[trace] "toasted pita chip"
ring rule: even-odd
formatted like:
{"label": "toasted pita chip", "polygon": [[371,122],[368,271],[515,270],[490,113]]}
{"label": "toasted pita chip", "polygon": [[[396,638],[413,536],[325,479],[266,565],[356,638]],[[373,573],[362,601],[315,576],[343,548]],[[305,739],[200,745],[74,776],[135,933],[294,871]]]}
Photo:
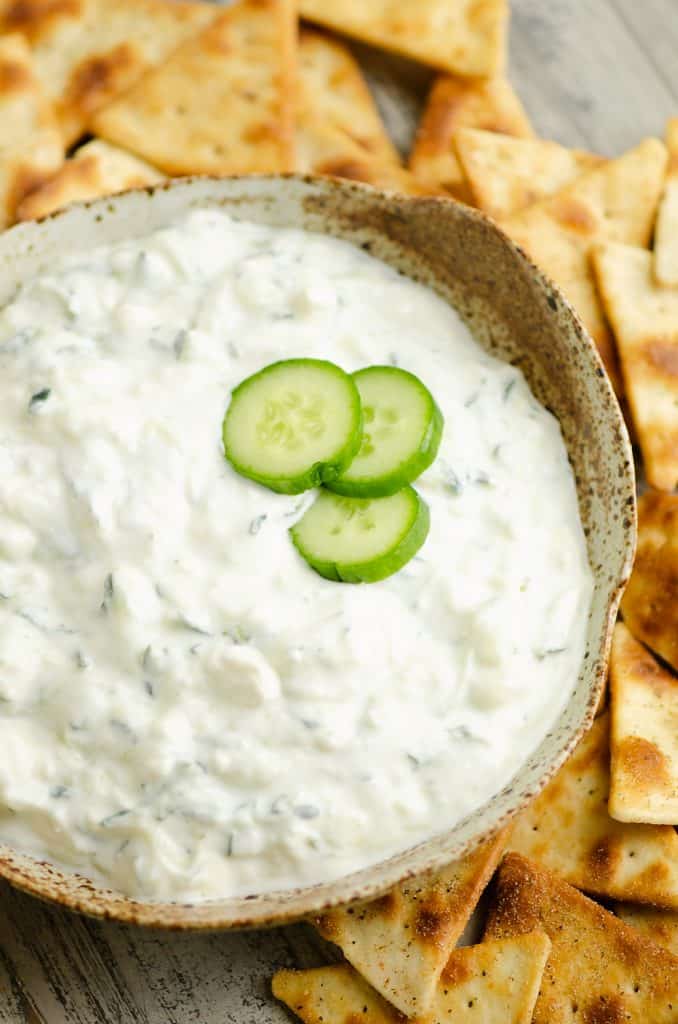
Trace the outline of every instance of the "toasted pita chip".
{"label": "toasted pita chip", "polygon": [[17,220],[39,219],[73,202],[89,200],[99,197],[114,194],[132,188],[154,184],[164,180],[164,176],[148,164],[118,148],[99,140],[93,140],[77,150],[73,157],[66,161],[54,177],[27,196],[20,205],[17,212]]}
{"label": "toasted pita chip", "polygon": [[[551,943],[540,929],[530,935],[453,950],[427,1013],[411,1018],[412,1024],[472,1024],[529,1024]],[[280,971],[273,977],[273,993],[307,1024],[388,1024],[402,1024],[403,1015],[374,991],[349,964],[302,971]]]}
{"label": "toasted pita chip", "polygon": [[310,173],[348,179],[369,184],[377,188],[413,195],[435,195],[435,190],[419,181],[405,169],[392,163],[384,163],[373,158],[359,145],[343,131],[331,125],[323,124],[315,114],[307,109],[300,109],[298,114],[295,146],[296,150],[296,170],[302,173]]}
{"label": "toasted pita chip", "polygon": [[656,908],[631,904],[616,904],[614,909],[616,914],[626,923],[639,931],[648,939],[656,944],[669,950],[674,956],[678,957],[678,912]]}
{"label": "toasted pita chip", "polygon": [[517,138],[477,129],[463,128],[457,131],[454,139],[462,170],[469,185],[472,203],[494,218],[506,217],[530,205],[554,194],[584,173],[604,163],[604,159],[591,153],[568,149],[556,143],[539,139]]}
{"label": "toasted pita chip", "polygon": [[610,666],[611,704],[611,779],[609,805],[610,814],[619,821],[678,825],[678,677],[659,664],[645,648],[633,638],[628,629],[620,622],[615,629]]}
{"label": "toasted pita chip", "polygon": [[231,174],[286,171],[294,168],[293,137],[296,20],[293,0],[238,0],[196,37],[183,44],[163,65],[147,74],[123,96],[99,112],[92,120],[93,133],[138,155],[170,175],[198,173]]}
{"label": "toasted pita chip", "polygon": [[518,816],[509,843],[511,849],[540,863],[574,885],[595,895],[623,900],[678,908],[678,833],[669,826],[621,823],[610,817],[607,807],[610,786],[609,717],[607,713],[599,717],[555,778],[526,810]]}
{"label": "toasted pita chip", "polygon": [[429,1005],[439,978],[451,952],[462,933],[506,845],[507,833],[501,833],[471,854],[442,871],[406,881],[378,900],[328,911],[315,922],[322,935],[339,946],[346,957],[376,990],[406,1015],[421,1013]]}
{"label": "toasted pita chip", "polygon": [[678,958],[653,943],[569,885],[521,856],[507,855],[499,871],[494,901],[486,930],[486,938],[492,939],[515,936],[541,928],[549,935],[552,944],[533,1018],[534,1024],[612,1024],[630,1023],[675,1024],[678,1004]]}
{"label": "toasted pita chip", "polygon": [[371,157],[380,162],[400,164],[398,154],[386,131],[371,93],[358,64],[347,47],[332,36],[303,27],[300,32],[298,57],[300,84],[321,121],[345,132]]}
{"label": "toasted pita chip", "polygon": [[667,142],[670,158],[664,193],[659,209],[655,233],[654,272],[658,284],[666,286],[678,286],[678,118],[674,118],[667,124]]}
{"label": "toasted pita chip", "polygon": [[24,196],[55,172],[63,161],[64,151],[54,114],[34,71],[30,51],[24,38],[15,33],[0,38],[0,230],[14,221],[16,209]]}
{"label": "toasted pita chip", "polygon": [[187,38],[196,33],[215,17],[215,9],[206,3],[170,2],[166,0],[15,0],[0,0],[0,30],[15,29],[24,32],[32,44],[36,68],[46,90],[56,106],[64,140],[68,146],[83,134],[87,120],[92,113],[135,82],[147,68],[162,61]]}
{"label": "toasted pita chip", "polygon": [[656,283],[652,274],[652,254],[644,249],[620,245],[609,245],[595,248],[593,262],[603,305],[614,331],[627,395],[635,429],[643,455],[647,480],[655,487],[669,491],[678,486],[678,289],[666,289]]}
{"label": "toasted pita chip", "polygon": [[435,81],[430,91],[409,161],[410,170],[421,179],[438,185],[460,199],[470,201],[466,180],[455,149],[455,134],[461,128],[474,128],[505,135],[530,138],[533,132],[525,110],[508,81],[502,78],[472,81],[466,81],[448,76],[440,76]]}
{"label": "toasted pita chip", "polygon": [[622,610],[625,623],[633,635],[648,646],[678,671],[678,495],[667,495],[649,491],[640,498],[638,508],[639,529],[637,549],[633,572],[622,601]]}
{"label": "toasted pita chip", "polygon": [[384,49],[397,52],[446,71],[471,76],[490,76],[500,72],[505,62],[506,33],[508,18],[508,3],[504,0],[425,0],[300,0],[299,9],[303,17]]}
{"label": "toasted pita chip", "polygon": [[621,157],[587,173],[555,195],[503,220],[502,225],[507,232],[563,290],[594,339],[614,384],[620,391],[620,382],[613,343],[596,289],[589,256],[593,244],[611,241],[643,246],[649,242],[667,160],[666,148],[658,140],[648,139]]}

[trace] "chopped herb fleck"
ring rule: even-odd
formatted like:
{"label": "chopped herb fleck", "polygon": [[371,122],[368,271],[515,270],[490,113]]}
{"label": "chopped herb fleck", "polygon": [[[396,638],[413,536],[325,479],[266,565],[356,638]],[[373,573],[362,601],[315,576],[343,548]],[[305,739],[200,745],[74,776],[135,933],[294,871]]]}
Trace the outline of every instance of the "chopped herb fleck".
{"label": "chopped herb fleck", "polygon": [[271,803],[270,814],[277,816],[283,814],[289,805],[289,797],[285,794],[281,794]]}
{"label": "chopped herb fleck", "polygon": [[513,378],[508,381],[504,387],[502,395],[504,401],[508,401],[515,387],[517,382],[517,378]]}
{"label": "chopped herb fleck", "polygon": [[568,649],[565,647],[561,647],[559,648],[549,648],[535,649],[534,654],[535,658],[540,661],[552,656],[555,656],[565,652]]}
{"label": "chopped herb fleck", "polygon": [[240,624],[235,624],[225,630],[223,635],[228,637],[235,645],[247,644],[251,640],[251,636]]}
{"label": "chopped herb fleck", "polygon": [[460,478],[451,466],[441,460],[441,470],[443,477],[445,490],[458,497],[463,491],[463,485]]}
{"label": "chopped herb fleck", "polygon": [[103,600],[100,607],[102,612],[108,612],[110,604],[114,596],[114,583],[113,574],[109,573],[104,580]]}
{"label": "chopped herb fleck", "polygon": [[320,809],[313,805],[306,804],[295,807],[295,814],[300,818],[306,820],[314,819],[320,815]]}
{"label": "chopped herb fleck", "polygon": [[107,816],[100,820],[99,825],[102,827],[106,827],[113,822],[122,818],[130,814],[131,813],[130,809],[123,809]]}
{"label": "chopped herb fleck", "polygon": [[490,488],[494,486],[491,479],[485,472],[481,471],[482,472],[478,473],[473,482],[479,486],[487,487]]}
{"label": "chopped herb fleck", "polygon": [[241,356],[235,344],[231,340],[227,344],[227,349],[229,354],[232,358],[237,359]]}
{"label": "chopped herb fleck", "polygon": [[63,785],[56,785],[50,788],[49,794],[51,798],[58,799],[68,795],[69,791],[67,786]]}
{"label": "chopped herb fleck", "polygon": [[150,680],[144,680],[143,683],[144,689],[147,695],[152,698],[155,696],[155,692],[153,684]]}
{"label": "chopped herb fleck", "polygon": [[473,406],[479,397],[479,393],[475,391],[464,403],[465,408],[469,408]]}
{"label": "chopped herb fleck", "polygon": [[28,405],[29,411],[32,411],[46,401],[51,395],[51,388],[45,388],[34,394],[31,397]]}
{"label": "chopped herb fleck", "polygon": [[252,519],[249,525],[248,531],[250,535],[254,536],[258,534],[263,524],[267,518],[267,514],[262,514]]}
{"label": "chopped herb fleck", "polygon": [[399,367],[399,360],[397,354],[394,352],[390,352],[388,358],[389,362],[391,366],[395,367]]}
{"label": "chopped herb fleck", "polygon": [[177,334],[173,343],[173,350],[177,360],[181,359],[187,342],[188,335],[186,330],[182,329]]}
{"label": "chopped herb fleck", "polygon": [[81,651],[79,650],[75,652],[75,661],[78,668],[83,669],[87,669],[91,664],[91,660]]}
{"label": "chopped herb fleck", "polygon": [[227,857],[231,857],[233,855],[234,843],[234,835],[231,831],[228,836],[226,846],[226,850],[225,852]]}

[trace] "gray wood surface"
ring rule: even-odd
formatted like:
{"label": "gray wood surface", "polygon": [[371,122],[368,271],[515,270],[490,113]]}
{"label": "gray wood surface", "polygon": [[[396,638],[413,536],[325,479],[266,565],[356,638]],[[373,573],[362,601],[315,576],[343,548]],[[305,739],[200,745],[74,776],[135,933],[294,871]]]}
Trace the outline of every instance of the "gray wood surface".
{"label": "gray wood surface", "polygon": [[[275,1024],[288,1018],[269,996],[269,978],[275,967],[320,963],[322,949],[305,926],[251,934],[198,936],[162,934],[90,921],[42,905],[0,884],[0,1024]],[[540,134],[572,146],[586,147],[609,156],[619,153],[649,134],[661,134],[666,117],[678,114],[678,0],[512,0],[511,77]],[[400,145],[406,145],[428,75],[404,63],[399,67],[400,85],[394,88],[392,63],[369,56],[379,99]]]}

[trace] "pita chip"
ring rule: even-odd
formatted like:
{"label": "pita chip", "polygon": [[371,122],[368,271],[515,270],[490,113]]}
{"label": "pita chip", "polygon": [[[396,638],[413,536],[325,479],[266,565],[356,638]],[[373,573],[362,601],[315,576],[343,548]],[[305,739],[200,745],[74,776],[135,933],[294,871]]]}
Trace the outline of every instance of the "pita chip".
{"label": "pita chip", "polygon": [[638,507],[639,530],[636,557],[632,575],[622,600],[622,612],[626,626],[635,637],[653,650],[678,672],[678,496],[647,491],[639,500]]}
{"label": "pita chip", "polygon": [[210,4],[158,0],[6,0],[0,0],[0,31],[15,30],[23,32],[30,41],[38,74],[50,98],[54,102],[65,144],[72,145],[84,132],[88,118],[98,109],[134,83],[148,68],[162,61],[187,38],[196,33],[214,17],[216,12]]}
{"label": "pita chip", "polygon": [[462,128],[457,131],[455,137],[456,150],[464,175],[469,186],[472,204],[496,219],[506,217],[530,205],[554,194],[583,174],[605,162],[601,157],[586,152],[568,149],[556,143],[539,139],[513,137],[476,129]]}
{"label": "pita chip", "polygon": [[527,114],[508,81],[501,77],[487,80],[464,80],[448,76],[440,76],[435,81],[429,94],[409,161],[410,170],[419,178],[436,184],[458,198],[470,201],[466,180],[455,147],[455,135],[460,128],[472,128],[517,137],[530,138],[533,133]]}
{"label": "pita chip", "polygon": [[295,143],[296,159],[296,170],[302,173],[323,175],[365,183],[384,190],[410,195],[435,195],[435,190],[419,181],[405,169],[393,163],[376,160],[342,130],[332,125],[322,123],[319,117],[307,108],[301,108],[298,113]]}
{"label": "pita chip", "polygon": [[611,779],[609,805],[610,814],[619,821],[678,825],[678,677],[658,663],[644,646],[637,642],[621,621],[615,628],[610,665],[611,707]]}
{"label": "pita chip", "polygon": [[637,437],[642,451],[647,481],[654,487],[670,491],[678,486],[678,289],[667,289],[657,284],[652,273],[652,252],[631,246],[607,245],[594,250],[593,263],[602,302],[614,332],[627,396]]}
{"label": "pita chip", "polygon": [[63,161],[64,155],[61,139],[53,112],[34,70],[30,51],[24,38],[18,34],[11,34],[0,38],[0,230],[13,222],[18,204],[26,194],[54,173]]}
{"label": "pita chip", "polygon": [[621,390],[613,342],[596,288],[589,256],[594,245],[611,241],[646,247],[650,239],[667,161],[666,148],[658,140],[648,139],[623,156],[585,174],[553,196],[501,221],[502,227],[562,289],[595,341],[616,389]]}
{"label": "pita chip", "polygon": [[526,858],[510,853],[505,859],[498,873],[494,900],[485,934],[487,939],[507,938],[542,928],[548,935],[552,943],[533,1017],[534,1024],[621,1024],[625,1022],[675,1024],[678,1010],[678,958],[654,943],[566,883]]}
{"label": "pita chip", "polygon": [[18,208],[17,220],[39,219],[76,201],[84,201],[121,192],[129,189],[158,183],[164,180],[164,176],[148,164],[118,148],[99,140],[93,140],[77,150],[73,157],[66,161],[55,176],[27,196]]}
{"label": "pita chip", "polygon": [[516,820],[509,843],[510,849],[532,859],[579,888],[601,897],[678,908],[678,833],[670,826],[622,823],[610,817],[607,805],[610,783],[609,713],[597,718],[570,758],[547,787]]}
{"label": "pita chip", "polygon": [[508,0],[432,0],[301,0],[298,9],[302,17],[381,48],[399,53],[431,66],[462,75],[486,77],[497,74],[504,66],[508,17]]}
{"label": "pita chip", "polygon": [[657,283],[664,286],[678,287],[678,118],[674,118],[667,124],[667,143],[670,159],[664,192],[659,210],[655,232],[654,255],[654,273]]}
{"label": "pita chip", "polygon": [[616,914],[626,923],[639,931],[648,939],[656,944],[669,950],[674,956],[678,957],[678,912],[645,906],[630,904],[616,904],[614,909]]}
{"label": "pita chip", "polygon": [[125,94],[95,115],[91,123],[93,133],[139,156],[169,175],[275,173],[294,169],[293,129],[296,50],[296,18],[293,0],[239,0],[221,13],[202,33],[182,45],[163,65],[149,72]]}
{"label": "pita chip", "polygon": [[[544,968],[551,944],[541,929],[519,937],[455,949],[452,953],[426,1012],[410,1019],[413,1024],[479,1024],[530,1024]],[[273,993],[307,1024],[381,1024],[402,1024],[404,1016],[375,992],[349,964],[302,971],[281,971],[273,978]]]}
{"label": "pita chip", "polygon": [[315,921],[322,936],[339,946],[348,960],[376,990],[406,1015],[417,1014],[427,1007],[449,956],[466,925],[505,848],[507,834],[502,833],[443,871],[407,880],[379,899],[330,910]]}
{"label": "pita chip", "polygon": [[363,76],[359,65],[347,47],[338,40],[326,34],[304,27],[300,30],[298,56],[300,85],[321,121],[343,131],[371,157],[380,162],[399,165],[400,161],[396,150],[387,133],[369,88]]}

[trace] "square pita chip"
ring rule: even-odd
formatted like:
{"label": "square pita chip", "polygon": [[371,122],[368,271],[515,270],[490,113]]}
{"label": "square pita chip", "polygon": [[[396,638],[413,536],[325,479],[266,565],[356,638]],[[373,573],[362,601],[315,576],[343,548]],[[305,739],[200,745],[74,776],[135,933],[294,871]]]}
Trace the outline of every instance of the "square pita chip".
{"label": "square pita chip", "polygon": [[71,146],[84,132],[88,118],[98,109],[134,83],[148,68],[162,61],[187,38],[196,33],[216,16],[211,4],[180,2],[176,0],[17,0],[0,0],[0,31],[15,30],[23,32],[31,43],[37,72],[50,98],[55,104],[64,141]]}
{"label": "square pita chip", "polygon": [[669,950],[674,956],[678,957],[678,912],[669,910],[631,904],[616,904],[614,908],[616,914],[626,923],[641,932],[643,936],[660,946]]}
{"label": "square pita chip", "polygon": [[398,154],[389,137],[359,65],[347,47],[338,40],[325,33],[304,27],[300,30],[298,55],[300,87],[321,121],[343,131],[372,158],[382,163],[400,164]]}
{"label": "square pita chip", "polygon": [[[530,1024],[544,968],[551,944],[541,929],[529,934],[457,949],[452,952],[427,1011],[409,1019],[415,1024]],[[273,993],[307,1024],[401,1024],[407,1018],[387,1002],[348,964],[301,971],[280,971],[273,977]]]}
{"label": "square pita chip", "polygon": [[669,491],[678,486],[678,289],[668,289],[656,284],[652,271],[653,253],[633,246],[608,245],[595,249],[593,259],[600,295],[614,332],[627,396],[637,437],[643,454],[646,478],[652,486]]}
{"label": "square pita chip", "polygon": [[239,0],[220,14],[203,32],[183,44],[159,67],[149,72],[123,96],[100,111],[90,122],[94,134],[136,154],[169,175],[202,174],[226,175],[281,172],[294,170],[294,111],[296,63],[296,15],[293,0]]}
{"label": "square pita chip", "polygon": [[302,17],[381,48],[399,53],[431,66],[462,75],[484,77],[497,74],[504,66],[508,17],[508,0],[300,0],[299,10]]}
{"label": "square pita chip", "polygon": [[513,137],[492,132],[470,128],[461,128],[456,133],[454,141],[461,168],[469,187],[471,203],[495,219],[508,216],[554,194],[583,174],[605,163],[604,159],[591,153],[568,149],[554,142],[538,139]]}
{"label": "square pita chip", "polygon": [[676,1024],[678,1009],[678,958],[654,943],[560,879],[523,857],[511,853],[505,859],[498,873],[494,900],[485,934],[487,939],[505,938],[543,929],[551,939],[552,947],[545,969],[533,1019],[536,1024]]}
{"label": "square pita chip", "polygon": [[678,825],[678,677],[657,662],[644,646],[637,642],[623,623],[618,623],[615,630],[610,664],[611,714],[611,780],[609,804],[610,814],[619,821]]}
{"label": "square pita chip", "polygon": [[528,808],[517,817],[509,843],[510,849],[534,860],[575,886],[600,897],[678,908],[678,833],[670,826],[623,823],[612,818],[608,811],[610,779],[609,713],[598,718],[560,771]]}
{"label": "square pita chip", "polygon": [[52,175],[62,163],[64,158],[63,146],[54,114],[35,72],[30,51],[25,39],[19,33],[0,37],[0,230],[14,221],[17,207],[25,195]]}
{"label": "square pita chip", "polygon": [[591,250],[597,243],[616,242],[640,246],[648,245],[662,188],[667,158],[666,148],[659,140],[648,139],[621,157],[583,175],[555,195],[501,221],[502,227],[563,290],[595,342],[616,389],[621,390],[614,346],[597,290],[590,261]]}
{"label": "square pita chip", "polygon": [[640,499],[638,505],[638,538],[636,556],[632,575],[622,600],[622,611],[625,623],[633,635],[665,660],[678,672],[678,496],[647,491]]}
{"label": "square pita chip", "polygon": [[654,274],[658,284],[671,287],[678,287],[678,117],[668,122],[666,137],[669,154],[669,166],[663,195],[659,210],[655,232],[654,255]]}
{"label": "square pita chip", "polygon": [[506,844],[506,834],[502,833],[445,870],[405,881],[379,899],[330,910],[314,922],[322,935],[339,946],[348,960],[377,991],[406,1015],[421,1013],[428,1007],[441,974],[450,954],[465,928],[482,892],[494,871]]}
{"label": "square pita chip", "polygon": [[54,176],[26,197],[17,210],[17,220],[40,219],[76,201],[84,201],[121,192],[129,189],[158,183],[164,180],[164,176],[147,163],[120,149],[100,140],[93,140],[80,148],[68,159]]}
{"label": "square pita chip", "polygon": [[466,180],[455,147],[455,135],[460,128],[472,128],[516,137],[531,138],[533,133],[528,117],[519,99],[506,79],[500,77],[486,80],[466,80],[440,75],[434,82],[426,103],[409,161],[410,170],[421,179],[433,183],[460,199],[470,201]]}

